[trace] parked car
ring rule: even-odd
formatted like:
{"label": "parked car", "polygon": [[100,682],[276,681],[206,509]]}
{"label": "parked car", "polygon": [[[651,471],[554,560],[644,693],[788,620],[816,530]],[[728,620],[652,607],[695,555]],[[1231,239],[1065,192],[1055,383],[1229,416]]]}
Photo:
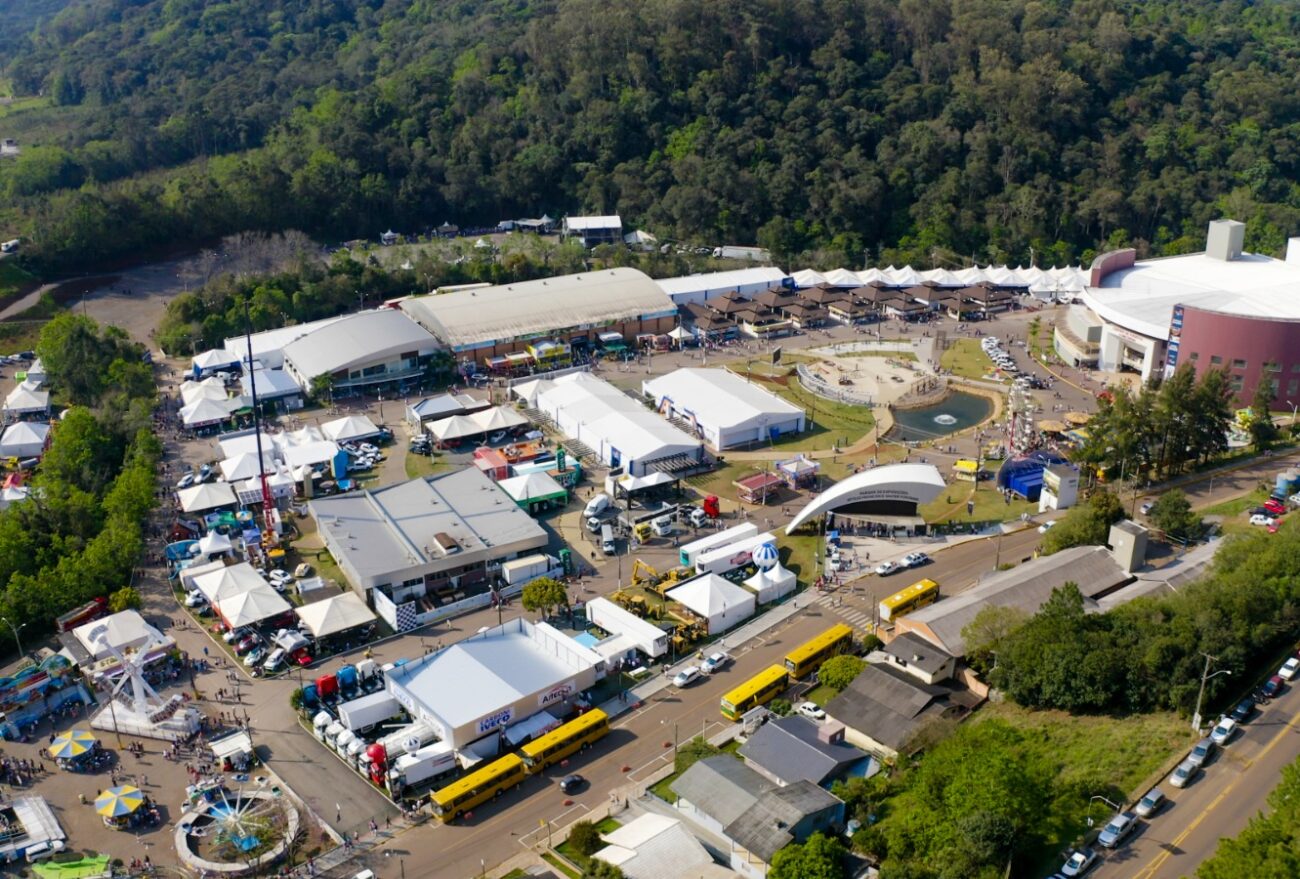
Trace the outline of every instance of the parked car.
{"label": "parked car", "polygon": [[1079,877],[1088,872],[1097,862],[1098,857],[1096,851],[1090,848],[1085,848],[1071,852],[1062,866],[1060,872],[1067,877]]}
{"label": "parked car", "polygon": [[672,680],[673,685],[680,688],[687,686],[699,679],[701,675],[700,669],[696,666],[689,666],[676,674]]}
{"label": "parked car", "polygon": [[194,485],[197,481],[197,475],[191,472],[184,475],[176,484],[176,489],[185,489]]}
{"label": "parked car", "polygon": [[888,576],[902,569],[897,562],[887,561],[878,565],[875,569],[875,573],[880,576]]}
{"label": "parked car", "polygon": [[1196,744],[1189,753],[1186,761],[1194,763],[1199,767],[1204,766],[1211,758],[1215,750],[1216,746],[1211,738],[1206,737]]}
{"label": "parked car", "polygon": [[1265,514],[1255,514],[1250,517],[1249,522],[1252,526],[1259,526],[1272,527],[1276,525],[1276,518]]}
{"label": "parked car", "polygon": [[1124,843],[1137,827],[1137,816],[1129,811],[1115,815],[1099,834],[1098,843],[1107,848],[1116,848]]}
{"label": "parked car", "polygon": [[716,652],[709,655],[703,662],[701,667],[701,671],[707,674],[711,674],[722,669],[731,662],[731,656],[723,652]]}
{"label": "parked car", "polygon": [[268,655],[263,663],[262,668],[263,672],[268,673],[274,673],[285,667],[285,651],[281,648],[277,648]]}
{"label": "parked car", "polygon": [[191,608],[197,608],[207,603],[207,599],[200,590],[195,590],[188,593],[184,600],[185,606]]}
{"label": "parked car", "polygon": [[1039,534],[1045,534],[1056,524],[1056,520],[1049,520],[1051,521],[1044,522],[1037,530]]}
{"label": "parked car", "polygon": [[1284,680],[1278,675],[1274,675],[1267,680],[1262,686],[1260,691],[1263,696],[1270,699],[1275,697],[1281,693],[1285,686]]}
{"label": "parked car", "polygon": [[1251,698],[1246,698],[1239,701],[1230,713],[1229,717],[1238,724],[1246,722],[1252,717],[1256,710],[1255,701]]}
{"label": "parked car", "polygon": [[262,638],[254,632],[244,637],[235,643],[235,651],[237,655],[243,656],[262,644]]}
{"label": "parked car", "polygon": [[248,668],[252,668],[264,660],[267,654],[266,648],[262,646],[256,646],[248,652],[244,658],[243,665]]}
{"label": "parked car", "polygon": [[1300,670],[1300,658],[1293,656],[1287,660],[1277,673],[1284,681],[1292,681]]}
{"label": "parked car", "polygon": [[1171,774],[1169,778],[1170,784],[1176,788],[1183,788],[1193,781],[1200,771],[1200,767],[1189,759],[1185,759]]}
{"label": "parked car", "polygon": [[1279,516],[1287,512],[1287,508],[1283,502],[1275,498],[1271,497],[1263,502],[1263,506],[1267,511]]}
{"label": "parked car", "polygon": [[267,574],[267,578],[272,584],[277,583],[286,584],[292,582],[294,578],[289,572],[282,569],[274,569]]}
{"label": "parked car", "polygon": [[1237,721],[1230,717],[1224,717],[1221,718],[1210,733],[1211,740],[1218,746],[1223,746],[1232,738],[1236,731],[1238,726]]}
{"label": "parked car", "polygon": [[1142,515],[1149,515],[1154,506],[1154,502],[1149,501],[1142,503],[1139,509]]}
{"label": "parked car", "polygon": [[1134,810],[1137,816],[1143,818],[1150,818],[1161,810],[1167,801],[1165,795],[1157,788],[1153,788],[1139,800]]}
{"label": "parked car", "polygon": [[806,701],[799,704],[796,709],[797,713],[803,716],[817,721],[824,720],[826,716],[825,711],[815,703],[810,701]]}
{"label": "parked car", "polygon": [[559,783],[559,788],[563,794],[573,794],[580,790],[586,784],[586,780],[581,774],[571,774],[562,778]]}
{"label": "parked car", "polygon": [[929,563],[933,560],[924,552],[913,552],[904,557],[902,563],[905,567],[910,568],[921,566]]}

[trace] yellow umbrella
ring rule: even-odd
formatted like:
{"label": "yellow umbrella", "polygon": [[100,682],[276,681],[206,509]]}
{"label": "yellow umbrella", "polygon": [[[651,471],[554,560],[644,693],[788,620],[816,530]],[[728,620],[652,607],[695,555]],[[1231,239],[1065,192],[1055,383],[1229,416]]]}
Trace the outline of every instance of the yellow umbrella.
{"label": "yellow umbrella", "polygon": [[1041,431],[1049,433],[1061,433],[1067,430],[1067,426],[1062,422],[1057,420],[1046,419],[1038,422],[1038,426]]}
{"label": "yellow umbrella", "polygon": [[131,814],[144,803],[144,794],[137,787],[129,785],[122,785],[102,792],[95,800],[95,807],[98,814],[108,817],[115,818]]}
{"label": "yellow umbrella", "polygon": [[73,729],[58,735],[50,745],[49,750],[52,757],[56,759],[65,759],[79,757],[90,751],[97,741],[94,735],[85,730]]}
{"label": "yellow umbrella", "polygon": [[1091,416],[1086,413],[1077,411],[1073,411],[1064,413],[1064,419],[1071,424],[1076,425],[1081,425],[1086,424],[1090,420]]}

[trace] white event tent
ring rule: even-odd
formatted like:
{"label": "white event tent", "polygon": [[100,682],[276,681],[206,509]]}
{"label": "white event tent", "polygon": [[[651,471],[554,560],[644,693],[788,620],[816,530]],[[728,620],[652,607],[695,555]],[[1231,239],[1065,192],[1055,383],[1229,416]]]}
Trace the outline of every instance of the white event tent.
{"label": "white event tent", "polygon": [[229,566],[219,565],[188,577],[191,586],[200,592],[213,604],[251,590],[267,586],[266,582],[247,562]]}
{"label": "white event tent", "polygon": [[4,403],[4,411],[7,416],[19,416],[49,412],[49,392],[38,390],[24,383],[16,386],[7,396]]}
{"label": "white event tent", "polygon": [[320,638],[372,622],[377,618],[356,593],[350,591],[326,599],[299,607],[294,610],[296,614],[314,637]]}
{"label": "white event tent", "polygon": [[337,442],[347,442],[361,440],[380,436],[380,430],[369,417],[362,415],[352,415],[321,424],[321,431],[327,439]]}
{"label": "white event tent", "polygon": [[230,629],[234,629],[254,624],[292,610],[291,605],[264,581],[259,586],[214,603],[213,608]]}
{"label": "white event tent", "polygon": [[179,413],[184,427],[193,428],[206,426],[223,422],[230,417],[232,401],[203,398],[181,408]]}
{"label": "white event tent", "polygon": [[40,456],[45,450],[50,431],[50,424],[42,422],[18,422],[6,428],[0,438],[0,456],[7,457],[30,458]]}
{"label": "white event tent", "polygon": [[725,369],[683,368],[642,383],[643,393],[651,398],[660,413],[669,417],[676,416],[695,426],[708,444],[720,450],[800,432],[805,428],[805,414],[802,409]]}
{"label": "white event tent", "polygon": [[758,603],[765,604],[775,601],[795,590],[797,578],[795,574],[779,564],[767,569],[760,569],[755,575],[744,581],[744,585],[756,593]]}
{"label": "white event tent", "polygon": [[177,497],[180,503],[182,511],[187,513],[198,512],[236,505],[237,501],[232,487],[225,483],[206,483],[177,491]]}
{"label": "white event tent", "polygon": [[755,594],[715,574],[706,574],[695,578],[665,593],[667,599],[678,602],[705,620],[710,635],[721,633],[733,627],[754,614],[756,605]]}

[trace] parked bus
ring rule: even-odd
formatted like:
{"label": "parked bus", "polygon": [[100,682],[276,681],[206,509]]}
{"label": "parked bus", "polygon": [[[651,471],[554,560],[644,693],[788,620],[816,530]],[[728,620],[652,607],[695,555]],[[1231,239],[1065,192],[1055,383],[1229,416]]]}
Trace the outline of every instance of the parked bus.
{"label": "parked bus", "polygon": [[767,703],[785,690],[789,683],[789,674],[783,666],[773,665],[751,678],[722,697],[720,705],[721,713],[730,720],[739,720],[741,716],[753,708]]}
{"label": "parked bus", "polygon": [[520,784],[528,776],[528,771],[522,759],[513,753],[496,760],[484,767],[476,770],[431,794],[431,802],[434,814],[440,821],[450,822],[463,813],[499,795],[510,787]]}
{"label": "parked bus", "polygon": [[849,626],[841,623],[833,626],[791,651],[785,656],[784,665],[792,679],[800,679],[815,671],[828,659],[849,649],[853,640],[853,629]]}
{"label": "parked bus", "polygon": [[909,586],[897,593],[882,600],[879,607],[881,621],[891,621],[915,609],[929,605],[939,599],[939,583],[929,579],[923,579]]}
{"label": "parked bus", "polygon": [[609,732],[609,719],[607,714],[599,709],[591,709],[574,719],[530,742],[521,748],[520,753],[530,773],[536,773],[579,750],[586,748]]}

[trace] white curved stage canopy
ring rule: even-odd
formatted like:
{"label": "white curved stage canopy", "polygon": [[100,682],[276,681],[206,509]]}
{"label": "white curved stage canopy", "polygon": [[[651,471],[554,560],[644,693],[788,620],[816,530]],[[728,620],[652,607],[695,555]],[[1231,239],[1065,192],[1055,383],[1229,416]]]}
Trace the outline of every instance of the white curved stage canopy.
{"label": "white curved stage canopy", "polygon": [[786,533],[791,534],[806,521],[823,514],[859,504],[878,502],[923,505],[933,500],[947,486],[936,466],[929,464],[906,463],[879,466],[848,477],[815,498],[796,515],[786,528]]}

